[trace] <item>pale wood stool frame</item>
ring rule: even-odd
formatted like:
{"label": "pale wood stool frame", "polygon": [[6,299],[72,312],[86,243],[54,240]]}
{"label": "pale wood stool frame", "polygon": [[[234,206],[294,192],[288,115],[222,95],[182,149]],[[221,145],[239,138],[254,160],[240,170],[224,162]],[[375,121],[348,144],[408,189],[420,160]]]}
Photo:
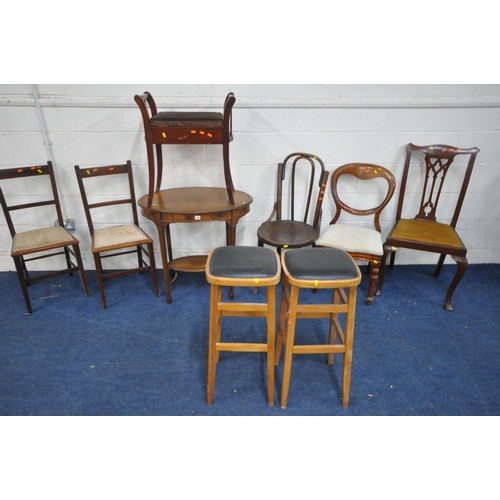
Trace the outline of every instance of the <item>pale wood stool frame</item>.
{"label": "pale wood stool frame", "polygon": [[[268,403],[271,407],[274,403],[274,360],[275,346],[276,286],[281,280],[281,268],[280,261],[277,251],[272,249],[276,256],[277,266],[277,272],[273,277],[257,278],[240,278],[215,276],[210,273],[210,261],[215,249],[213,249],[208,256],[206,268],[206,279],[211,284],[210,305],[208,364],[207,399],[207,403],[212,405],[214,389],[216,365],[221,351],[238,352],[267,352],[267,362]],[[266,343],[239,342],[221,342],[221,324],[223,316],[256,317],[266,317],[267,333]],[[236,302],[232,300],[226,303],[222,299],[222,291],[224,286],[231,287],[266,287],[266,302],[261,303],[245,302]]]}
{"label": "pale wood stool frame", "polygon": [[[357,287],[361,281],[361,273],[358,266],[358,275],[355,279],[323,280],[310,280],[293,278],[285,263],[286,250],[282,255],[283,278],[275,353],[275,366],[279,361],[282,347],[284,344],[284,363],[280,404],[282,409],[286,408],[291,376],[292,358],[294,354],[328,354],[328,364],[333,365],[334,355],[343,353],[342,386],[342,404],[344,408],[348,408],[350,386],[353,346],[357,291]],[[294,345],[296,322],[298,318],[326,318],[330,320],[328,344],[300,345]],[[332,289],[332,304],[299,304],[299,289]],[[346,313],[345,330],[343,330],[338,318],[339,313]]]}

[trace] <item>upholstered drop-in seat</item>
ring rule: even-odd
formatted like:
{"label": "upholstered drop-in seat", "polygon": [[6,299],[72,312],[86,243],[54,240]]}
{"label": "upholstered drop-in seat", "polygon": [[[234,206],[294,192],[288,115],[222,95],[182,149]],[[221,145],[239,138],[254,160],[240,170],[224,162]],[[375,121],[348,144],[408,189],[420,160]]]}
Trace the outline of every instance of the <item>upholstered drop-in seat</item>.
{"label": "upholstered drop-in seat", "polygon": [[50,227],[33,230],[15,234],[13,238],[12,252],[12,256],[29,254],[52,249],[65,245],[73,245],[79,242],[66,230],[59,226]]}
{"label": "upholstered drop-in seat", "polygon": [[441,247],[444,245],[454,248],[462,248],[463,244],[456,232],[450,225],[436,222],[431,220],[417,219],[400,219],[397,223],[392,233],[393,238],[415,242],[419,241],[428,245],[436,244]]}
{"label": "upholstered drop-in seat", "polygon": [[355,252],[381,256],[383,255],[383,240],[380,232],[374,229],[363,227],[339,224],[335,224],[329,226],[321,235],[316,242],[316,246],[321,246],[338,248],[348,252]]}
{"label": "upholstered drop-in seat", "polygon": [[129,244],[133,245],[150,243],[151,239],[147,234],[134,224],[130,224],[126,225],[109,227],[94,231],[93,236],[93,243],[92,250],[94,253],[106,251],[106,249],[111,249]]}

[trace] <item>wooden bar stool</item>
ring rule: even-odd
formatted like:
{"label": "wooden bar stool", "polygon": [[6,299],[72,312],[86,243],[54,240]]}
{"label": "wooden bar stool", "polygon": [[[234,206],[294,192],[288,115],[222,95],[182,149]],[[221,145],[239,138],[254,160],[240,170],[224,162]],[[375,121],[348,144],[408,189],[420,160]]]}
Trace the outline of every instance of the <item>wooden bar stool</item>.
{"label": "wooden bar stool", "polygon": [[[361,273],[358,266],[349,254],[336,248],[315,248],[291,249],[284,251],[281,258],[283,271],[283,279],[276,348],[275,353],[275,365],[279,362],[281,348],[284,343],[284,363],[280,404],[282,409],[286,407],[290,381],[293,354],[313,354],[328,353],[328,364],[333,364],[334,353],[343,353],[342,400],[343,408],[348,406],[352,357],[357,287],[361,280]],[[297,318],[328,318],[330,322],[328,344],[294,345],[296,322]],[[332,289],[332,301],[328,303],[299,304],[299,289]],[[345,313],[345,327],[343,330],[339,319],[339,313]]]}
{"label": "wooden bar stool", "polygon": [[[276,295],[276,285],[280,282],[281,270],[280,261],[276,250],[267,248],[244,246],[227,246],[214,248],[208,256],[206,271],[206,279],[211,284],[208,369],[207,403],[212,405],[215,376],[215,370],[219,352],[223,351],[242,352],[267,352],[268,405],[274,405],[274,362]],[[267,343],[238,342],[221,342],[221,324],[223,316],[237,316],[262,317],[266,318],[267,330]],[[266,287],[266,303],[248,302],[222,302],[222,286],[235,287]]]}

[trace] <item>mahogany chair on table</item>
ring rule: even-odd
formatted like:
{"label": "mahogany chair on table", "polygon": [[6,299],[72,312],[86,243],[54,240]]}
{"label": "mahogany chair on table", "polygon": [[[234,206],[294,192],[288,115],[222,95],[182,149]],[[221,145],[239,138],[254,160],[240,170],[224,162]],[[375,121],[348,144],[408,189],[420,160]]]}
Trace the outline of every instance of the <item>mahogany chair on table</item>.
{"label": "mahogany chair on table", "polygon": [[[380,224],[380,215],[392,198],[395,190],[396,180],[390,171],[378,165],[362,163],[352,163],[341,166],[332,173],[331,180],[331,190],[336,209],[335,215],[329,226],[316,241],[316,247],[332,247],[341,249],[347,252],[357,261],[368,261],[369,284],[365,304],[370,305],[372,301],[376,283],[379,275],[380,265],[384,250]],[[373,208],[362,209],[353,207],[345,202],[345,198],[339,194],[339,181],[342,176],[352,176],[361,181],[372,181],[376,179],[383,179],[383,185],[379,187],[384,189],[382,202]],[[352,215],[363,217],[373,216],[373,228],[349,224],[338,224],[342,211]]]}
{"label": "mahogany chair on table", "polygon": [[[139,226],[131,161],[125,164],[92,168],[80,168],[78,165],[74,166],[91,237],[91,249],[94,259],[103,308],[107,309],[104,281],[116,277],[147,271],[151,271],[154,285],[155,295],[159,296],[158,282],[155,264],[153,241]],[[111,177],[125,176],[128,192],[125,197],[117,196],[110,200],[90,203],[88,192],[97,188],[105,182],[111,182]],[[94,218],[97,210],[103,208],[108,209],[118,205],[130,205],[129,212],[131,223],[123,225],[119,225],[96,228],[97,224]],[[102,259],[137,253],[138,267],[109,271],[103,271]],[[97,178],[89,191],[89,183],[91,178]],[[144,253],[149,259],[149,265],[144,259]],[[120,216],[120,220],[124,220],[125,212]]]}
{"label": "mahogany chair on table", "polygon": [[[17,168],[0,169],[0,181],[10,180],[12,186],[17,182],[16,189],[6,197],[0,188],[0,200],[13,241],[11,255],[14,261],[27,309],[30,315],[33,311],[28,288],[33,282],[67,273],[71,275],[75,272],[79,272],[85,295],[89,295],[88,288],[79,246],[79,240],[64,228],[64,222],[52,163],[50,161],[45,165]],[[52,257],[63,254],[67,267],[61,270],[44,272],[35,276],[28,276],[27,262]],[[45,221],[55,219],[58,225],[50,227],[43,227],[19,232],[20,222],[14,223],[14,218],[18,219],[11,213],[20,210],[25,211],[27,217],[36,217]],[[27,196],[35,200],[35,194],[38,201],[27,201]],[[12,203],[17,200],[16,204]]]}
{"label": "mahogany chair on table", "polygon": [[[232,109],[236,101],[233,93],[228,93],[225,100],[222,113],[202,111],[190,112],[158,112],[154,98],[148,91],[140,95],[135,95],[134,99],[141,112],[144,126],[149,175],[148,199],[151,204],[154,192],[160,190],[163,171],[163,165],[162,144],[221,144],[223,148],[223,164],[226,189],[230,203],[234,205],[234,189],[230,167],[229,150],[229,143],[233,140],[232,127]],[[155,163],[155,151],[156,153],[156,166]]]}
{"label": "mahogany chair on table", "polygon": [[[445,299],[444,308],[449,311],[454,310],[451,302],[454,291],[464,275],[468,266],[468,262],[466,257],[467,249],[457,233],[456,226],[479,148],[464,149],[443,145],[417,146],[410,143],[406,147],[406,156],[396,216],[396,221],[385,241],[377,295],[381,295],[384,281],[387,256],[391,253],[390,268],[394,266],[395,255],[397,248],[405,248],[441,254],[433,275],[438,277],[446,256],[451,256],[457,265],[457,271],[449,286]],[[463,159],[467,162],[463,174],[461,186],[450,223],[438,222],[436,213],[445,180],[452,164],[457,160]],[[406,194],[409,174],[411,165],[417,166],[414,157],[420,157],[425,169],[422,191],[418,212],[414,219],[403,218],[402,213],[407,198]],[[454,171],[459,169],[458,160],[453,167]]]}
{"label": "mahogany chair on table", "polygon": [[306,153],[297,152],[287,156],[282,163],[278,163],[277,180],[277,195],[271,215],[258,229],[257,233],[259,246],[269,245],[275,247],[280,252],[282,248],[298,248],[313,245],[318,237],[321,222],[323,198],[329,173],[325,168],[323,161],[317,156]]}

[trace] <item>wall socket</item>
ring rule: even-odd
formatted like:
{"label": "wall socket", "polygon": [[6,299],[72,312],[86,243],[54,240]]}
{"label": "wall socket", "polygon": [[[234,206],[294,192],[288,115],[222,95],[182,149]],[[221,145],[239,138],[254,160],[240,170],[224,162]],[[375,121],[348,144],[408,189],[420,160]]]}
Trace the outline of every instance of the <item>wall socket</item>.
{"label": "wall socket", "polygon": [[[63,221],[64,227],[67,231],[71,231],[71,232],[75,231],[75,220],[73,219],[66,219]],[[54,224],[55,226],[59,226],[59,221],[55,219]]]}

